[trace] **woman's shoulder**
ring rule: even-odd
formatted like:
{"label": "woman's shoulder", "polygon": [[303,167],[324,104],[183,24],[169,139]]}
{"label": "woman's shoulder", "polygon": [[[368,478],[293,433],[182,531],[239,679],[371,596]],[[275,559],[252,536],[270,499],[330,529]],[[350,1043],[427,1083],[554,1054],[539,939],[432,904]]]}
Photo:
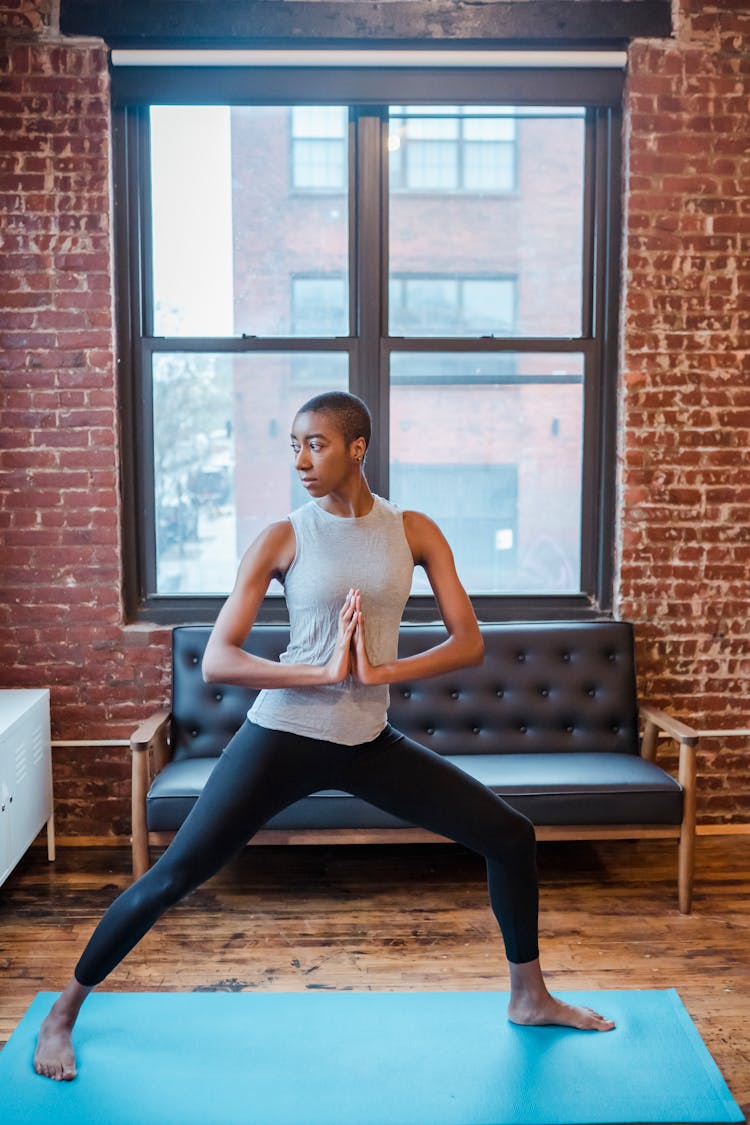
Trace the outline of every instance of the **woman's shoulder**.
{"label": "woman's shoulder", "polygon": [[375,503],[379,507],[381,511],[394,515],[403,520],[405,526],[408,524],[415,527],[424,526],[435,523],[428,516],[420,511],[402,508],[393,501],[374,494]]}
{"label": "woman's shoulder", "polygon": [[409,529],[418,532],[429,534],[434,531],[439,531],[437,523],[430,517],[421,511],[409,509],[404,509],[402,515],[405,529]]}
{"label": "woman's shoulder", "polygon": [[416,564],[420,564],[440,551],[442,547],[447,546],[445,538],[437,523],[431,517],[420,511],[408,509],[403,511],[403,523],[404,533]]}
{"label": "woman's shoulder", "polygon": [[249,550],[254,551],[259,554],[277,554],[281,552],[284,556],[288,551],[289,547],[294,545],[294,532],[290,517],[272,522],[260,531]]}

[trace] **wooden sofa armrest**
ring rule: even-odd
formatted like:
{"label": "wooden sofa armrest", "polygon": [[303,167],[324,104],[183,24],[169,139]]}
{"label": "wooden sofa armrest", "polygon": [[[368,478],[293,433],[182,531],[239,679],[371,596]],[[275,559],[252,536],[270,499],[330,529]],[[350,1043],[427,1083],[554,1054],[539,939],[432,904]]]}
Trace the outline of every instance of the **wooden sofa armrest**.
{"label": "wooden sofa armrest", "polygon": [[156,773],[160,772],[170,759],[169,732],[171,713],[168,709],[163,709],[150,716],[139,725],[130,738],[130,746],[132,754],[142,754],[147,759],[149,752],[153,754],[154,768]]}
{"label": "wooden sofa armrest", "polygon": [[153,756],[154,772],[159,773],[170,759],[169,734],[171,713],[165,708],[146,719],[133,734],[130,741],[132,756],[132,836],[133,867],[135,878],[139,877],[149,868],[148,834],[146,812],[146,798],[152,777],[151,762]]}
{"label": "wooden sofa armrest", "polygon": [[[646,720],[646,731],[644,735],[644,743],[653,741],[653,751],[659,731],[663,731],[678,742],[689,741],[696,744],[700,736],[700,732],[663,711],[647,703],[640,703],[639,708],[639,715]],[[648,757],[653,760],[653,753],[647,754],[644,748],[644,757]]]}
{"label": "wooden sofa armrest", "polygon": [[701,732],[651,705],[644,703],[639,705],[639,714],[645,721],[645,725],[641,748],[642,757],[649,761],[655,761],[658,736],[660,731],[665,733],[673,740],[679,742],[679,755],[678,778],[685,795],[687,817],[695,819],[695,792],[697,765],[697,747]]}
{"label": "wooden sofa armrest", "polygon": [[691,909],[695,859],[695,848],[697,749],[700,732],[663,711],[649,704],[640,704],[639,714],[645,721],[641,752],[645,760],[654,761],[658,737],[660,730],[679,743],[678,779],[683,791],[683,810],[680,828],[680,840],[678,864],[679,904],[682,913],[689,913]]}

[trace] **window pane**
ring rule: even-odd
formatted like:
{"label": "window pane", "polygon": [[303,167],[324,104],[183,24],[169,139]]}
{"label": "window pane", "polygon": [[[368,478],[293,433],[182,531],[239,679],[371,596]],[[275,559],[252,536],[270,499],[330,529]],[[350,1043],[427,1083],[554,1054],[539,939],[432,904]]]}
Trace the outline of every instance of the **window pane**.
{"label": "window pane", "polygon": [[150,114],[154,314],[154,330],[157,335],[231,335],[234,330],[231,153],[230,111],[225,107],[202,106],[186,107],[153,107]]}
{"label": "window pane", "polygon": [[[294,335],[292,312],[292,277],[324,270],[348,279],[348,170],[346,110],[340,107],[299,107],[152,106],[151,111],[151,185],[153,228],[154,316],[155,334],[189,336],[236,335]],[[339,305],[326,313],[332,335],[348,335],[348,311]]]}
{"label": "window pane", "polygon": [[[327,389],[348,389],[348,357],[341,353],[263,353],[241,355],[160,353],[153,358],[154,480],[157,594],[226,594],[231,589],[241,554],[262,529],[308,499],[293,470],[289,434],[295,411],[311,396]],[[274,581],[270,593],[281,593]]]}
{"label": "window pane", "polygon": [[514,278],[392,277],[389,289],[391,331],[393,335],[418,336],[507,335],[512,333],[515,319],[516,285]]}
{"label": "window pane", "polygon": [[468,329],[478,335],[507,335],[512,332],[514,320],[515,281],[508,279],[466,279],[462,284],[462,305],[463,317]]}
{"label": "window pane", "polygon": [[[459,138],[453,142],[413,140],[413,118],[392,112],[388,148],[390,153],[389,258],[391,277],[413,273],[436,277],[498,274],[516,278],[516,297],[512,333],[521,336],[575,336],[581,333],[583,236],[584,111],[575,108],[559,114],[545,108],[484,107],[483,115],[474,107],[464,106],[454,116]],[[416,334],[399,322],[399,311],[392,308],[388,326],[392,335]],[[407,189],[417,187],[434,192],[428,199]],[[436,322],[431,331],[418,330],[419,334],[440,335],[442,330]],[[455,159],[446,155],[449,145],[455,151]],[[419,129],[427,123],[419,116]]]}
{"label": "window pane", "polygon": [[404,119],[406,130],[407,140],[454,140],[458,138],[458,125],[457,121],[444,113],[434,116],[435,111],[424,108],[411,110],[412,116]]}
{"label": "window pane", "polygon": [[464,187],[473,190],[485,189],[489,191],[498,190],[509,192],[513,190],[515,185],[515,152],[512,144],[490,143],[473,143],[467,142],[464,146]]}
{"label": "window pane", "polygon": [[346,129],[346,111],[341,107],[323,107],[305,106],[292,108],[292,134],[295,138],[300,137],[322,138],[327,137],[344,139]]}
{"label": "window pane", "polygon": [[294,335],[307,336],[335,336],[341,321],[348,318],[348,296],[345,279],[326,277],[297,277],[292,279],[292,330]]}
{"label": "window pane", "polygon": [[[398,353],[392,356],[390,447],[390,497],[403,508],[423,510],[438,523],[451,544],[461,580],[471,594],[530,593],[579,593],[580,587],[583,356],[567,354]],[[430,592],[426,577],[421,569],[416,570],[413,593]],[[415,377],[415,365],[421,365],[421,373]]]}
{"label": "window pane", "polygon": [[488,141],[500,140],[511,141],[515,140],[515,116],[513,107],[463,106],[464,121],[462,123],[465,140]]}
{"label": "window pane", "polygon": [[338,141],[316,140],[295,140],[293,144],[292,160],[293,168],[293,185],[295,189],[316,189],[341,190],[345,184],[345,152],[342,143]]}
{"label": "window pane", "polygon": [[409,144],[407,152],[406,171],[406,186],[413,189],[446,189],[455,188],[458,183],[458,152],[456,144],[452,142],[414,141]]}

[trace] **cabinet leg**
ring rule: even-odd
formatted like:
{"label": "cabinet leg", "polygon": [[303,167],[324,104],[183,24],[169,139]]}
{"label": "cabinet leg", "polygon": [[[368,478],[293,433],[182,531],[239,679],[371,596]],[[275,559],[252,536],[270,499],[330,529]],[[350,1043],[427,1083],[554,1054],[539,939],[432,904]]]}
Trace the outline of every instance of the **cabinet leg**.
{"label": "cabinet leg", "polygon": [[55,860],[56,856],[54,821],[54,813],[53,811],[47,823],[47,840],[48,860],[51,862]]}

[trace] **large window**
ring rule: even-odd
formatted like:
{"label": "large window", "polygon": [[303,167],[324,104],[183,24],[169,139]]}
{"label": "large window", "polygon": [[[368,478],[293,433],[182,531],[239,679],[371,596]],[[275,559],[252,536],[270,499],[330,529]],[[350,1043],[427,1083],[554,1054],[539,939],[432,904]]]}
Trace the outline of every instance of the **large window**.
{"label": "large window", "polygon": [[[211,619],[231,586],[238,560],[258,531],[307,499],[294,477],[288,433],[295,410],[310,394],[347,387],[370,403],[376,426],[366,470],[373,490],[436,518],[452,546],[460,575],[482,618],[601,615],[610,605],[616,316],[618,79],[604,84],[545,75],[513,97],[513,75],[408,74],[390,81],[379,103],[340,74],[315,105],[307,73],[290,71],[283,95],[270,99],[258,73],[224,99],[215,74],[200,99],[200,82],[144,78],[142,92],[119,97],[114,75],[119,325],[123,374],[128,609],[132,615],[167,621]],[[408,614],[425,618],[436,612],[424,574],[416,572]],[[281,589],[274,584],[262,613],[282,615]]]}

